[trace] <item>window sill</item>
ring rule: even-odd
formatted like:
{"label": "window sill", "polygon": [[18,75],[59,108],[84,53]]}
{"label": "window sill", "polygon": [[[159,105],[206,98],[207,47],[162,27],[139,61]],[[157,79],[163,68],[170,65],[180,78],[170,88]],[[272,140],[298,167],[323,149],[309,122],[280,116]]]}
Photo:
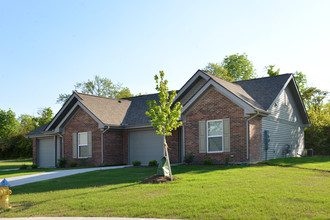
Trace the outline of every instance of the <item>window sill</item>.
{"label": "window sill", "polygon": [[224,153],[224,151],[207,151],[207,153],[213,154],[214,153]]}

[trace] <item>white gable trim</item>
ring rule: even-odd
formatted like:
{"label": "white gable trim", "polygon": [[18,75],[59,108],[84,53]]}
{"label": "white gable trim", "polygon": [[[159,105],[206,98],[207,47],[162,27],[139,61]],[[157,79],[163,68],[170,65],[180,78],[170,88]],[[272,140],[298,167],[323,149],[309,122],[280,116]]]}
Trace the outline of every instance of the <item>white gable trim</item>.
{"label": "white gable trim", "polygon": [[226,89],[222,86],[212,80],[210,80],[192,97],[182,109],[182,113],[184,113],[197,99],[200,96],[211,86],[212,86],[220,93],[228,98],[244,110],[244,114],[246,115],[255,113],[255,109],[249,105],[232,93]]}
{"label": "white gable trim", "polygon": [[198,70],[185,84],[180,90],[177,95],[174,101],[176,101],[190,86],[199,78],[197,77],[201,77],[205,79],[205,80],[209,80],[211,78],[208,76],[200,70]]}
{"label": "white gable trim", "polygon": [[56,133],[60,132],[60,128],[64,123],[71,115],[75,109],[79,106],[80,107],[86,112],[87,112],[89,116],[90,116],[98,123],[99,127],[100,128],[104,128],[105,126],[100,120],[85,107],[82,103],[78,101],[70,110],[57,126],[55,129],[55,130]]}
{"label": "white gable trim", "polygon": [[45,129],[45,131],[48,131],[49,129],[54,123],[62,113],[64,110],[65,109],[66,109],[69,104],[73,99],[73,98],[77,98],[78,100],[82,99],[75,93],[74,92],[71,96],[62,107],[60,110],[55,116],[51,122]]}

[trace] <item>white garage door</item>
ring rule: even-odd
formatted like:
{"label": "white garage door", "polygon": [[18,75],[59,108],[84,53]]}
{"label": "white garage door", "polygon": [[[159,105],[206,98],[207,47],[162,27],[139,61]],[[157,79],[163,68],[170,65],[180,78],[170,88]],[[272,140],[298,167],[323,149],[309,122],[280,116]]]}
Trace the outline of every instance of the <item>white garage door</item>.
{"label": "white garage door", "polygon": [[157,135],[154,130],[144,130],[142,131],[133,131],[129,132],[129,147],[130,163],[131,163],[136,160],[141,161],[142,164],[146,165],[148,164],[150,160],[155,160],[159,161],[163,156],[163,140],[161,135]]}
{"label": "white garage door", "polygon": [[38,154],[38,166],[44,168],[55,167],[55,148],[54,137],[50,137],[52,138],[47,138],[39,139]]}

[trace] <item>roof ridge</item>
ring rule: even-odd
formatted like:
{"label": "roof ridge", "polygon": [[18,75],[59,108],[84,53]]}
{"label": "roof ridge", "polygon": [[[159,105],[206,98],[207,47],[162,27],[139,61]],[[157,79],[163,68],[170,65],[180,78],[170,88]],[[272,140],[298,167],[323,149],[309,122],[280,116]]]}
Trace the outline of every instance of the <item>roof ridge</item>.
{"label": "roof ridge", "polygon": [[286,75],[293,75],[293,73],[283,73],[285,74],[281,74],[274,76],[269,76],[256,78],[252,79],[244,80],[240,80],[232,82],[232,83],[241,82],[250,81],[263,79],[270,78],[275,78],[280,77]]}
{"label": "roof ridge", "polygon": [[95,95],[87,94],[74,91],[79,95],[84,95],[93,97],[97,98],[101,98],[111,100],[118,100],[116,101],[121,100],[126,100],[124,98],[118,99],[110,97],[99,96]]}

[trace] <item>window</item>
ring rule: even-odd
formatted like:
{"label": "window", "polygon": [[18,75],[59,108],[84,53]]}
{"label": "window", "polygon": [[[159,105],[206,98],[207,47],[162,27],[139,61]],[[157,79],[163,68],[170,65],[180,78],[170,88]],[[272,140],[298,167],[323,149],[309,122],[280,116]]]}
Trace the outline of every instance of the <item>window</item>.
{"label": "window", "polygon": [[210,153],[223,152],[223,121],[221,120],[213,120],[211,121],[207,121],[207,152]]}
{"label": "window", "polygon": [[78,158],[87,158],[88,156],[88,132],[80,132],[82,133],[78,133]]}

